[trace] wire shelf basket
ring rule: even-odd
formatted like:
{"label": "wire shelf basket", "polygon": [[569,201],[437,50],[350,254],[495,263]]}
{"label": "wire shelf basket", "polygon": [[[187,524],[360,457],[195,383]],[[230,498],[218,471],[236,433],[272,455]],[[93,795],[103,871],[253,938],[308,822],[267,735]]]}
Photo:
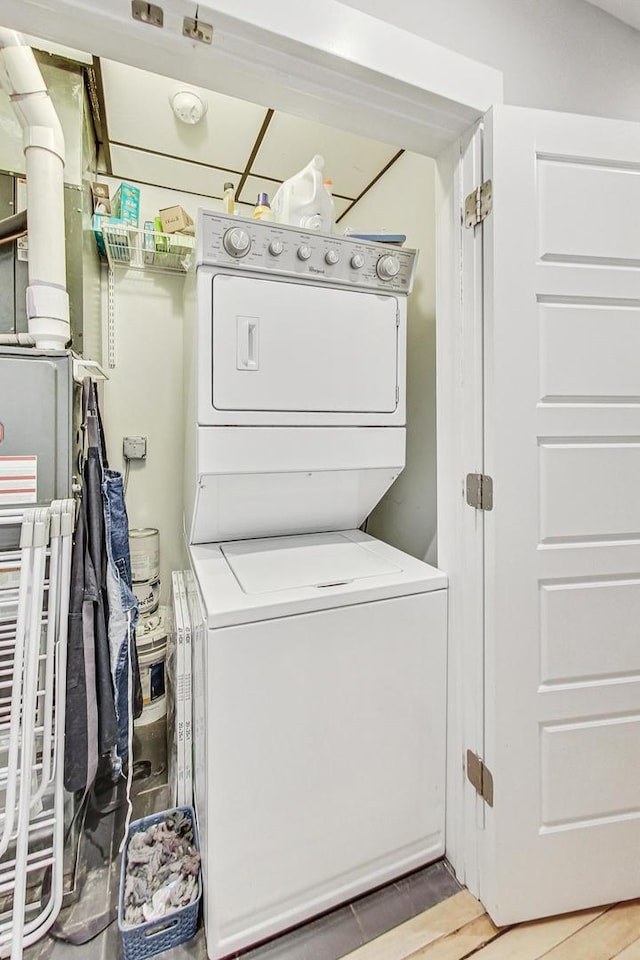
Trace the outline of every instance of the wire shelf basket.
{"label": "wire shelf basket", "polygon": [[154,231],[134,229],[126,226],[105,225],[101,231],[107,260],[111,268],[120,267],[160,272],[185,273],[192,263],[195,246],[195,238],[184,234],[168,234]]}

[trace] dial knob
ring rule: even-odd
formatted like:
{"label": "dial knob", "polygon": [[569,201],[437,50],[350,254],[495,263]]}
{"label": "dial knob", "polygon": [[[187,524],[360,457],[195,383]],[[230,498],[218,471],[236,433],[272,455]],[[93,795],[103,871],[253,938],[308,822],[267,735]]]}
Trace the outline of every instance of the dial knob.
{"label": "dial knob", "polygon": [[338,251],[331,249],[326,252],[325,257],[326,264],[333,265],[337,264],[340,258]]}
{"label": "dial knob", "polygon": [[378,261],[376,265],[376,271],[380,279],[386,281],[390,280],[397,276],[400,270],[400,262],[397,256],[392,255],[383,255]]}
{"label": "dial knob", "polygon": [[231,256],[235,258],[241,258],[247,255],[251,247],[251,239],[248,233],[244,229],[238,228],[231,228],[224,233],[223,240],[223,246],[226,252]]}
{"label": "dial knob", "polygon": [[350,264],[353,269],[361,269],[365,263],[365,259],[363,255],[357,253],[351,256]]}
{"label": "dial knob", "polygon": [[303,245],[298,248],[297,255],[301,261],[305,261],[309,260],[312,254],[312,251],[310,247],[306,245]]}
{"label": "dial knob", "polygon": [[278,240],[272,240],[269,244],[268,248],[270,253],[274,256],[278,256],[282,254],[284,248],[282,241]]}

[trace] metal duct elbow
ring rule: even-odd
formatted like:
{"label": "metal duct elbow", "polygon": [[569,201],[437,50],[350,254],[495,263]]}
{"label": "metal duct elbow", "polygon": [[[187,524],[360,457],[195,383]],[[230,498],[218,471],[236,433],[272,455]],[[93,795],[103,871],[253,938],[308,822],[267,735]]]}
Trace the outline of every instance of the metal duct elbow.
{"label": "metal duct elbow", "polygon": [[43,349],[63,349],[70,340],[69,303],[66,287],[65,227],[64,220],[64,139],[61,125],[32,50],[18,32],[0,28],[0,84],[6,92],[23,130],[27,189],[27,217],[29,241],[27,304],[28,329],[37,347]]}

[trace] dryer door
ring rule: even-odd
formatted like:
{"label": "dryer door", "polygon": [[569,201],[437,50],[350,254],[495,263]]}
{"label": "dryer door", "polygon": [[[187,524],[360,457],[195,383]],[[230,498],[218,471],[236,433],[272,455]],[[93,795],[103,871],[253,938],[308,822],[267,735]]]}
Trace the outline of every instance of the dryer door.
{"label": "dryer door", "polygon": [[318,285],[220,274],[213,278],[212,355],[212,406],[219,411],[258,411],[352,413],[394,413],[398,403],[398,302],[395,296],[329,288]]}

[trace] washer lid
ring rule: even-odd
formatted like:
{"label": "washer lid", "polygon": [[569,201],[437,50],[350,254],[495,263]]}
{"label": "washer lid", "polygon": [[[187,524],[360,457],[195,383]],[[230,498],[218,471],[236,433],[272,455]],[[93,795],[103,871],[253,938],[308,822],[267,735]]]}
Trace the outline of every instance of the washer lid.
{"label": "washer lid", "polygon": [[222,627],[299,614],[443,589],[447,586],[447,576],[440,571],[357,530],[332,533],[325,533],[211,544],[190,545],[189,550],[194,572],[199,584],[209,627]]}
{"label": "washer lid", "polygon": [[222,544],[221,549],[242,590],[248,595],[306,587],[326,588],[351,583],[365,578],[402,573],[402,568],[364,546],[350,539],[342,533],[293,536]]}

